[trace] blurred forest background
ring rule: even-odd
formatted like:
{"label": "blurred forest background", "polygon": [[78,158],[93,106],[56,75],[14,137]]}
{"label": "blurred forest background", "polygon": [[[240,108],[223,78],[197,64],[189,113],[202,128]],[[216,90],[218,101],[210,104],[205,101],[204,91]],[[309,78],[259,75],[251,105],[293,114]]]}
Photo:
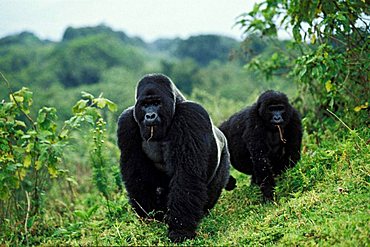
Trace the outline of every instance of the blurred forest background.
{"label": "blurred forest background", "polygon": [[[262,205],[256,189],[250,188],[248,178],[237,173],[241,181],[237,192],[224,194],[220,204],[201,226],[199,239],[186,243],[209,245],[238,244],[272,244],[323,243],[339,243],[345,239],[351,244],[368,244],[370,213],[369,189],[370,181],[369,156],[369,41],[368,8],[364,1],[334,1],[330,3],[284,4],[285,1],[265,1],[256,5],[252,12],[242,15],[237,23],[247,34],[242,42],[228,37],[209,34],[193,36],[186,39],[161,39],[148,43],[137,37],[132,37],[104,25],[66,29],[60,42],[39,39],[34,33],[25,32],[0,39],[0,100],[0,153],[0,242],[7,244],[140,245],[170,244],[165,236],[165,225],[155,222],[142,222],[129,207],[118,171],[119,155],[115,135],[117,118],[124,109],[134,104],[135,83],[146,73],[160,72],[169,76],[187,98],[201,103],[209,112],[216,125],[256,100],[260,93],[268,89],[278,90],[287,94],[295,107],[302,113],[305,135],[302,150],[303,157],[300,165],[284,177],[286,182],[279,183],[277,189],[279,208],[274,205]],[[286,15],[279,25],[293,31],[292,40],[278,40],[276,34],[278,27],[276,16]],[[338,213],[321,222],[323,213],[331,210]],[[299,213],[316,223],[316,227],[308,222],[302,222]],[[337,236],[338,227],[344,224],[347,228]],[[248,229],[263,232],[254,235]],[[235,234],[226,234],[231,229],[235,230]],[[351,198],[336,198],[351,194]],[[350,217],[348,212],[357,212]],[[287,210],[294,213],[287,216]]]}
{"label": "blurred forest background", "polygon": [[[79,97],[81,91],[87,91],[97,94],[104,91],[104,96],[117,103],[120,111],[134,103],[134,91],[137,81],[146,73],[160,72],[169,76],[185,95],[196,97],[197,93],[239,101],[246,105],[254,100],[264,90],[272,88],[286,92],[291,96],[296,96],[296,87],[290,79],[279,76],[268,82],[265,78],[243,68],[247,61],[261,54],[266,58],[270,57],[278,49],[284,49],[288,42],[282,41],[266,42],[256,36],[252,36],[240,46],[240,42],[228,37],[213,35],[205,35],[193,36],[185,40],[179,39],[160,39],[150,43],[146,43],[138,37],[130,37],[121,31],[115,31],[104,25],[93,27],[69,28],[65,31],[62,42],[55,42],[41,40],[32,33],[26,32],[17,35],[6,37],[0,40],[0,67],[14,89],[24,86],[30,88],[34,93],[34,104],[35,108],[45,105],[56,107],[60,113],[60,118],[64,120],[71,116],[71,108]],[[1,90],[1,97],[6,98],[7,90]]]}

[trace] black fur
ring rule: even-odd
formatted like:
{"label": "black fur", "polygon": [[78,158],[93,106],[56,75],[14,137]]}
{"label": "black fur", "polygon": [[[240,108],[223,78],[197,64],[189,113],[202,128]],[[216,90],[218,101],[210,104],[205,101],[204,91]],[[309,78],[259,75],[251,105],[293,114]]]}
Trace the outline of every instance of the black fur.
{"label": "black fur", "polygon": [[[275,183],[275,177],[280,174],[286,169],[294,166],[300,159],[300,152],[302,137],[301,117],[297,110],[292,107],[285,94],[278,92],[269,90],[260,95],[256,103],[233,115],[219,127],[224,134],[228,141],[231,163],[234,168],[243,173],[252,175],[252,183],[259,185],[265,199],[272,200]],[[274,123],[272,119],[274,114],[269,111],[270,105],[280,105],[284,110],[278,113],[281,117],[279,124]],[[280,125],[282,132],[282,137],[280,136],[278,127],[275,125]],[[235,180],[232,176],[229,183]]]}
{"label": "black fur", "polygon": [[[137,85],[136,100],[135,105],[125,110],[118,119],[118,144],[121,151],[120,165],[122,177],[132,206],[140,216],[147,217],[151,215],[158,220],[165,220],[169,227],[168,237],[175,242],[194,237],[197,226],[202,218],[216,203],[229,178],[229,156],[225,136],[213,125],[207,112],[198,104],[186,100],[169,78],[160,74],[151,74],[142,78]],[[145,123],[146,114],[149,110],[158,114],[157,120]],[[152,136],[150,127],[154,128]]]}

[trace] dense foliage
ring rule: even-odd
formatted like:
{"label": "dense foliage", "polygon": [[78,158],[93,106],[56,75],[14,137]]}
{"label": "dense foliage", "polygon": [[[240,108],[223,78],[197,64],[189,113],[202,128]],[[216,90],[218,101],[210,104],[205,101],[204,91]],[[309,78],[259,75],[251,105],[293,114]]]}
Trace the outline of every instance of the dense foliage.
{"label": "dense foliage", "polygon": [[180,42],[176,50],[176,55],[180,58],[184,58],[188,57],[192,58],[199,64],[203,66],[209,64],[210,61],[215,60],[227,61],[231,48],[236,48],[237,42],[230,38],[222,37],[214,35],[201,35],[199,36],[194,36],[182,42]]}
{"label": "dense foliage", "polygon": [[358,0],[354,1],[337,0],[333,1],[289,1],[285,0],[273,1],[267,0],[256,4],[253,10],[240,18],[239,23],[247,33],[258,32],[265,36],[276,37],[279,29],[292,30],[293,36],[292,45],[298,52],[292,53],[289,49],[276,51],[269,60],[258,57],[252,61],[250,66],[255,66],[266,74],[270,74],[283,69],[290,71],[290,75],[297,83],[302,96],[303,104],[313,123],[320,122],[320,127],[324,127],[325,117],[328,113],[327,109],[334,111],[350,123],[351,127],[363,126],[368,124],[368,101],[370,97],[369,78],[370,66],[369,55],[369,33],[370,29],[369,18],[369,9],[367,1]]}
{"label": "dense foliage", "polygon": [[[11,87],[16,91],[25,85],[32,90],[36,99],[34,105],[36,109],[45,105],[56,107],[59,113],[60,119],[66,119],[71,116],[70,111],[73,102],[78,100],[80,91],[87,90],[95,94],[104,91],[106,97],[121,104],[122,109],[133,103],[133,92],[135,84],[143,74],[153,72],[161,72],[170,76],[180,89],[188,95],[192,94],[194,88],[200,89],[212,94],[240,100],[246,103],[254,101],[261,91],[272,88],[285,91],[291,96],[295,96],[296,91],[290,80],[274,77],[269,82],[264,78],[255,78],[256,74],[243,70],[243,63],[249,59],[247,52],[239,52],[237,41],[227,37],[212,35],[202,35],[190,37],[186,39],[177,39],[158,40],[148,44],[137,38],[132,38],[119,31],[114,31],[108,27],[100,25],[95,27],[73,28],[68,28],[65,32],[63,41],[57,42],[44,41],[27,32],[0,39],[0,69],[11,82]],[[256,54],[261,54],[265,52],[268,57],[275,44],[283,46],[284,42],[278,41],[261,43],[256,37],[248,46],[248,50]],[[0,97],[7,98],[7,90],[0,90]]]}
{"label": "dense foliage", "polygon": [[[109,194],[109,172],[113,173],[111,168],[107,170],[107,161],[104,157],[102,147],[104,140],[104,126],[105,122],[99,109],[106,108],[114,112],[117,108],[113,102],[100,96],[96,98],[90,94],[83,91],[82,98],[73,108],[73,116],[60,127],[56,124],[57,110],[52,107],[44,107],[39,110],[35,120],[29,115],[33,100],[31,91],[24,87],[20,90],[15,92],[10,91],[8,102],[4,100],[0,103],[0,197],[0,228],[2,232],[7,232],[9,226],[12,232],[22,228],[18,223],[13,226],[12,222],[17,222],[24,219],[24,231],[21,235],[28,245],[28,228],[32,227],[33,223],[44,211],[44,204],[45,194],[49,189],[53,179],[63,178],[70,183],[74,181],[64,163],[64,156],[72,136],[73,130],[80,129],[83,123],[88,123],[93,129],[93,140],[91,154],[91,161],[95,175],[94,180],[100,192],[107,198]],[[7,79],[1,78],[8,84]]]}

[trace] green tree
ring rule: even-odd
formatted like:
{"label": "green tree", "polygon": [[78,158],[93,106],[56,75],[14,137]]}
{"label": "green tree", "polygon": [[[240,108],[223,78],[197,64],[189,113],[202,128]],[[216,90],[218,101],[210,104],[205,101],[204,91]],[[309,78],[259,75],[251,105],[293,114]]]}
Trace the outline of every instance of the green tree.
{"label": "green tree", "polygon": [[99,34],[95,35],[90,35],[86,37],[82,36],[59,44],[51,56],[53,56],[54,62],[53,66],[55,66],[57,71],[57,76],[62,83],[67,86],[74,86],[82,84],[92,84],[100,81],[103,71],[116,66],[121,66],[133,71],[136,71],[142,67],[144,62],[141,52],[136,48],[129,45],[125,45],[121,40],[116,37],[104,34]]}
{"label": "green tree", "polygon": [[191,58],[195,60],[199,64],[203,66],[209,64],[212,60],[216,60],[227,61],[232,48],[237,47],[237,41],[233,39],[226,37],[214,35],[201,35],[197,36],[193,36],[186,40],[179,42],[178,46],[174,54],[180,58]]}
{"label": "green tree", "polygon": [[289,68],[290,74],[299,85],[302,99],[306,108],[306,113],[323,125],[326,120],[325,115],[328,109],[334,112],[347,121],[354,127],[363,125],[368,121],[369,77],[369,9],[367,1],[362,0],[348,1],[341,0],[325,1],[316,0],[312,1],[266,0],[255,5],[252,11],[241,16],[238,22],[247,34],[257,32],[265,36],[276,37],[279,29],[291,30],[293,34],[292,45],[299,51],[299,55],[292,55],[285,51],[276,51],[269,60],[265,61],[254,59],[251,63],[257,64],[264,73],[272,73],[282,68]]}
{"label": "green tree", "polygon": [[170,62],[163,60],[161,62],[162,72],[170,77],[175,83],[179,88],[180,90],[186,94],[190,94],[193,88],[193,84],[197,83],[196,82],[195,77],[196,73],[200,70],[196,63],[193,59],[188,58],[186,59],[181,60],[178,62]]}
{"label": "green tree", "polygon": [[105,35],[117,38],[122,41],[126,44],[145,47],[146,43],[141,39],[137,37],[131,37],[127,36],[124,32],[120,31],[114,31],[109,27],[103,24],[101,24],[96,26],[90,27],[84,27],[78,28],[68,27],[65,31],[63,35],[63,41],[70,41],[77,38],[93,36],[94,35]]}

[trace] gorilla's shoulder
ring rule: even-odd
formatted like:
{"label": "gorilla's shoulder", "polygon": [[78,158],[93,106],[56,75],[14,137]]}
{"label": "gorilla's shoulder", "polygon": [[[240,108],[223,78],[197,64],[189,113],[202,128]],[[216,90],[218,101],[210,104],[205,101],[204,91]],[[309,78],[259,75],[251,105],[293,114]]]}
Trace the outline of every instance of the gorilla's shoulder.
{"label": "gorilla's shoulder", "polygon": [[250,120],[248,120],[253,114],[254,110],[254,106],[247,106],[247,107],[241,110],[230,117],[228,121],[231,122],[233,123],[231,124],[239,124],[244,125],[245,122]]}
{"label": "gorilla's shoulder", "polygon": [[176,109],[175,116],[180,117],[180,115],[183,120],[185,120],[189,123],[195,123],[200,124],[204,126],[205,126],[206,123],[208,127],[209,126],[211,125],[211,121],[208,112],[199,104],[192,101],[185,101],[176,105]]}
{"label": "gorilla's shoulder", "polygon": [[136,137],[139,135],[138,128],[133,115],[134,107],[129,107],[121,113],[118,120],[117,133],[118,139],[117,141],[120,148],[124,145],[130,145],[126,143],[128,140],[132,143],[133,140],[140,140],[140,139]]}
{"label": "gorilla's shoulder", "polygon": [[298,128],[300,129],[302,128],[301,124],[302,126],[301,120],[302,122],[302,117],[299,111],[292,107],[292,114],[289,124],[288,122],[288,126],[290,126],[294,128]]}
{"label": "gorilla's shoulder", "polygon": [[195,102],[191,101],[185,101],[178,104],[177,103],[176,110],[180,110],[183,112],[191,114],[201,115],[201,116],[209,118],[209,115],[207,111],[199,104]]}
{"label": "gorilla's shoulder", "polygon": [[122,126],[124,124],[128,124],[134,121],[134,117],[133,114],[134,110],[134,106],[132,106],[124,110],[121,114],[118,119],[118,126]]}
{"label": "gorilla's shoulder", "polygon": [[245,118],[249,118],[252,113],[253,115],[256,110],[256,107],[254,103],[253,105],[245,107],[244,109],[239,112],[241,116],[242,115]]}
{"label": "gorilla's shoulder", "polygon": [[302,117],[300,112],[296,109],[294,107],[292,108],[293,114],[293,115],[297,120],[301,121]]}
{"label": "gorilla's shoulder", "polygon": [[254,104],[250,106],[246,108],[245,107],[244,114],[247,118],[252,118],[254,119],[259,117],[258,108],[257,104]]}

